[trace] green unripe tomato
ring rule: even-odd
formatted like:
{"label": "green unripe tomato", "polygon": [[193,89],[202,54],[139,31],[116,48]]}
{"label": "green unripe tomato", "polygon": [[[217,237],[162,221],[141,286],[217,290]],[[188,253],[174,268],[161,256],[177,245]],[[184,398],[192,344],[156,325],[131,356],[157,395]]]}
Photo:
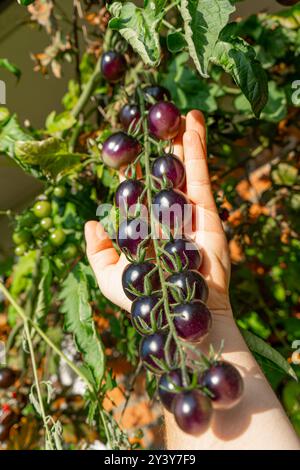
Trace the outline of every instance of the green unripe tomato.
{"label": "green unripe tomato", "polygon": [[31,235],[29,231],[25,229],[22,229],[22,230],[14,232],[13,236],[13,240],[16,245],[20,245],[25,243],[29,241],[31,237]]}
{"label": "green unripe tomato", "polygon": [[51,205],[49,201],[39,201],[37,202],[36,202],[33,208],[33,211],[36,217],[39,218],[43,218],[48,217],[51,213]]}
{"label": "green unripe tomato", "polygon": [[53,221],[52,218],[48,217],[44,217],[46,218],[41,219],[40,225],[43,230],[45,231],[49,230],[52,226],[53,225]]}
{"label": "green unripe tomato", "polygon": [[19,4],[23,6],[27,6],[33,3],[34,3],[35,0],[17,0]]}
{"label": "green unripe tomato", "polygon": [[55,229],[50,235],[50,241],[53,245],[57,247],[62,246],[66,239],[66,235],[63,229],[59,228],[57,229]]}
{"label": "green unripe tomato", "polygon": [[57,186],[58,187],[55,187],[53,192],[54,194],[54,196],[58,197],[56,198],[61,198],[65,197],[66,193],[66,188],[62,186]]}
{"label": "green unripe tomato", "polygon": [[27,249],[27,245],[23,244],[19,245],[15,248],[15,255],[19,257],[19,256],[23,256],[26,253]]}
{"label": "green unripe tomato", "polygon": [[70,243],[68,244],[67,244],[63,250],[63,251],[62,255],[64,259],[68,260],[70,259],[74,259],[76,256],[78,252],[77,247],[75,244]]}

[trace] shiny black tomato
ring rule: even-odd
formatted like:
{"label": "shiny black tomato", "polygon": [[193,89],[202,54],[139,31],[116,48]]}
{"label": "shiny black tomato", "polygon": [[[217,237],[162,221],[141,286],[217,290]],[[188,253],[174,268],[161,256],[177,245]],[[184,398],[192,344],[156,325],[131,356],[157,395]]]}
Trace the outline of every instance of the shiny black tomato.
{"label": "shiny black tomato", "polygon": [[135,205],[142,202],[141,197],[144,191],[145,187],[142,181],[133,179],[126,179],[125,181],[121,182],[116,191],[115,198],[115,202],[117,207],[124,213],[131,213],[130,208],[135,209],[131,207]]}
{"label": "shiny black tomato", "polygon": [[139,108],[136,104],[127,104],[122,107],[122,108],[119,114],[119,118],[121,123],[123,127],[127,132],[130,126],[133,131],[136,127],[141,117],[141,114]]}
{"label": "shiny black tomato", "polygon": [[182,373],[180,369],[176,369],[162,375],[159,381],[158,386],[158,391],[159,397],[163,405],[168,411],[172,412],[173,405],[178,392],[176,391],[176,387],[183,387]]}
{"label": "shiny black tomato", "polygon": [[174,189],[164,189],[155,195],[153,202],[153,212],[154,216],[161,224],[171,228],[171,229],[175,228],[179,229],[184,226],[185,226],[191,221],[192,215],[192,207],[184,193],[178,190]]}
{"label": "shiny black tomato", "polygon": [[174,325],[178,335],[182,339],[191,342],[199,342],[203,340],[210,331],[212,323],[212,317],[210,311],[202,301],[194,300],[194,301],[176,305],[173,310],[174,318]]}
{"label": "shiny black tomato", "polygon": [[[152,325],[151,320],[151,312],[154,312],[153,316],[157,327],[160,328],[167,323],[166,317],[164,311],[162,307],[156,307],[160,299],[157,295],[152,295],[147,296],[139,297],[132,303],[131,313],[131,317],[133,325],[141,334],[146,334],[143,327],[143,321],[149,329],[149,335],[151,332]],[[142,325],[143,330],[140,329]]]}
{"label": "shiny black tomato", "polygon": [[[160,156],[154,160],[151,171],[153,176],[161,181],[165,180],[171,184],[173,188],[182,189],[185,182],[185,171],[182,161],[172,154],[165,154]],[[159,181],[155,184],[159,187]]]}
{"label": "shiny black tomato", "polygon": [[128,164],[134,161],[141,151],[141,145],[136,139],[129,135],[123,132],[117,132],[106,139],[103,144],[102,153],[102,158],[104,163],[108,166],[115,169],[120,169],[120,167]]}
{"label": "shiny black tomato", "polygon": [[[164,373],[160,365],[154,360],[157,359],[165,365],[167,364],[167,359],[165,347],[166,346],[167,336],[164,332],[157,332],[151,335],[144,336],[140,344],[140,356],[143,362],[143,365],[148,369],[158,374]],[[173,339],[169,344],[169,354],[170,360],[173,360],[176,350],[176,345]]]}
{"label": "shiny black tomato", "polygon": [[178,109],[173,103],[161,101],[150,108],[148,116],[148,122],[149,130],[152,135],[158,139],[163,140],[169,140],[174,138],[178,134],[181,122],[181,118],[180,113]]}
{"label": "shiny black tomato", "polygon": [[199,380],[200,385],[208,389],[211,393],[211,398],[214,408],[219,409],[226,409],[231,408],[239,402],[243,393],[243,380],[238,370],[230,363],[223,361],[217,361],[210,368],[205,371]]}
{"label": "shiny black tomato", "polygon": [[0,369],[0,388],[6,389],[10,387],[15,381],[16,380],[16,376],[15,372],[11,369],[7,367],[5,367]]}
{"label": "shiny black tomato", "polygon": [[202,255],[197,245],[193,241],[186,238],[177,238],[167,243],[164,247],[164,249],[171,257],[166,254],[163,255],[164,260],[169,267],[174,271],[178,271],[176,264],[176,256],[178,256],[181,262],[182,268],[187,268],[193,270],[199,270],[202,262]]}
{"label": "shiny black tomato", "polygon": [[141,242],[145,240],[149,234],[149,226],[148,221],[141,218],[134,219],[126,219],[121,222],[118,229],[117,238],[118,245],[121,250],[129,252],[133,256],[137,254]]}
{"label": "shiny black tomato", "polygon": [[106,52],[102,55],[101,62],[101,72],[104,77],[108,82],[115,83],[122,79],[125,74],[127,66],[126,60],[124,56],[116,51],[111,50],[111,51]]}
{"label": "shiny black tomato", "polygon": [[157,102],[168,100],[172,99],[171,98],[170,92],[165,87],[157,85],[152,85],[154,86],[146,86],[143,90],[143,94],[144,92],[145,99],[150,101],[151,99]]}
{"label": "shiny black tomato", "polygon": [[208,289],[207,284],[205,280],[199,272],[192,270],[190,271],[185,271],[173,274],[168,277],[168,282],[175,286],[169,288],[170,292],[171,301],[175,302],[175,295],[178,290],[185,299],[188,294],[188,290],[193,291],[191,290],[195,289],[195,295],[194,300],[200,300],[205,303],[208,298]]}
{"label": "shiny black tomato", "polygon": [[[136,290],[142,294],[145,294],[144,286],[145,276],[154,270],[155,266],[152,262],[146,262],[136,263],[132,263],[126,266],[123,273],[122,278],[122,283],[123,289],[127,297],[132,300],[136,299],[138,297],[134,293],[130,292],[130,286],[133,286],[135,290]],[[159,276],[158,271],[154,271],[149,277],[150,283],[151,281],[152,291],[160,289],[160,280]]]}
{"label": "shiny black tomato", "polygon": [[172,410],[177,424],[181,430],[188,434],[196,436],[204,433],[208,428],[210,424],[212,416],[212,408],[210,399],[197,390],[193,390],[180,393],[176,396]]}

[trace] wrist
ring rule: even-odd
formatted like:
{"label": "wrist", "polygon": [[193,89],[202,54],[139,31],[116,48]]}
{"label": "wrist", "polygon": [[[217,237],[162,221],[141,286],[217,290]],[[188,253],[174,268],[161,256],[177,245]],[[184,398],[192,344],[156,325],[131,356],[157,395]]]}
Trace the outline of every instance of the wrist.
{"label": "wrist", "polygon": [[223,355],[229,352],[245,350],[247,347],[233,316],[232,309],[215,309],[211,311],[212,315],[212,328],[209,334],[200,345],[200,347],[203,353],[208,354],[211,344],[216,352],[219,350],[221,345],[223,344],[222,355]]}

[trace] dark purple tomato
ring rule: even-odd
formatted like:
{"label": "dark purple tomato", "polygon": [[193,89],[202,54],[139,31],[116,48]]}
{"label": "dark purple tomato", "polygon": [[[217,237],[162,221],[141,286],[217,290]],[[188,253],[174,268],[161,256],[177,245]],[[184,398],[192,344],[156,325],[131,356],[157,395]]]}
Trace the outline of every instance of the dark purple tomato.
{"label": "dark purple tomato", "polygon": [[127,179],[120,184],[116,190],[115,199],[116,206],[120,209],[122,213],[130,213],[130,207],[135,205],[139,202],[143,202],[139,200],[144,190],[145,186],[141,181],[132,179]]}
{"label": "dark purple tomato", "polygon": [[[153,357],[161,361],[166,365],[166,359],[165,346],[167,338],[167,335],[162,332],[157,332],[153,334],[143,337],[140,344],[140,357],[143,362],[144,366],[150,370],[157,373],[163,373],[163,371],[159,365],[153,359]],[[169,356],[171,360],[173,359],[175,354],[176,348],[175,342],[172,339],[169,345]]]}
{"label": "dark purple tomato", "polygon": [[212,394],[211,398],[213,405],[216,409],[229,409],[236,405],[240,400],[243,393],[243,380],[238,370],[234,366],[227,362],[223,361],[219,361],[215,363],[200,376],[199,383],[202,386],[207,388]]}
{"label": "dark purple tomato", "polygon": [[[208,289],[207,284],[205,280],[199,272],[192,270],[172,274],[168,277],[167,281],[177,287],[177,291],[179,287],[184,299],[188,293],[188,286],[192,292],[195,285],[195,296],[193,300],[200,300],[205,303],[208,297]],[[170,287],[170,296],[172,301],[172,291],[176,290]]]}
{"label": "dark purple tomato", "polygon": [[141,114],[138,106],[134,104],[127,104],[122,107],[122,108],[119,114],[119,118],[122,125],[125,130],[129,130],[128,129],[132,123],[131,128],[135,128],[141,116]]}
{"label": "dark purple tomato", "polygon": [[[152,328],[151,321],[151,312],[156,306],[160,299],[155,295],[150,295],[137,298],[132,304],[131,311],[131,316],[133,325],[141,334],[145,334],[145,332],[140,330],[139,326],[142,326],[139,320],[143,320],[150,329]],[[160,307],[155,310],[154,316],[157,327],[160,328],[166,324],[166,319],[165,314],[162,307]],[[151,330],[148,331],[151,333]]]}
{"label": "dark purple tomato", "polygon": [[115,83],[122,79],[125,73],[127,65],[125,57],[121,54],[115,51],[108,51],[103,54],[101,60],[101,72],[105,79],[111,83]]}
{"label": "dark purple tomato", "polygon": [[8,388],[15,382],[16,378],[15,372],[11,369],[7,367],[4,367],[0,369],[0,388],[6,389]]}
{"label": "dark purple tomato", "polygon": [[278,3],[285,6],[292,6],[298,3],[299,0],[277,0],[277,4]]}
{"label": "dark purple tomato", "polygon": [[173,406],[173,412],[177,424],[182,431],[195,436],[202,434],[208,429],[212,415],[212,408],[210,400],[200,392],[196,390],[179,393],[175,398]]}
{"label": "dark purple tomato", "polygon": [[108,166],[115,169],[120,169],[121,165],[126,165],[133,162],[139,154],[141,150],[141,146],[139,142],[131,136],[123,132],[117,132],[109,137],[103,144],[102,155],[103,162]]}
{"label": "dark purple tomato", "polygon": [[152,86],[146,86],[143,90],[146,99],[150,99],[147,97],[151,97],[154,101],[158,102],[168,100],[172,99],[171,98],[170,92],[164,87],[156,85]]}
{"label": "dark purple tomato", "polygon": [[227,208],[221,208],[219,211],[219,215],[221,220],[224,222],[226,222],[228,219],[230,214]]}
{"label": "dark purple tomato", "polygon": [[178,133],[181,121],[180,112],[174,104],[170,102],[164,102],[162,101],[152,106],[149,111],[148,120],[149,130],[152,135],[157,138],[163,140],[169,140],[174,138]]}
{"label": "dark purple tomato", "polygon": [[171,229],[176,228],[178,229],[190,222],[192,215],[192,207],[185,195],[181,191],[173,189],[164,189],[155,195],[153,202],[153,212],[155,217],[161,224],[165,225]]}
{"label": "dark purple tomato", "polygon": [[[134,300],[138,297],[132,293],[129,290],[131,285],[136,290],[142,294],[145,292],[144,287],[144,282],[145,276],[151,272],[155,267],[153,263],[147,261],[139,263],[132,263],[125,267],[122,277],[122,283],[123,289],[127,297],[132,300]],[[160,280],[159,275],[157,270],[149,277],[153,290],[156,290],[160,289]]]}
{"label": "dark purple tomato", "polygon": [[200,342],[208,333],[211,328],[212,323],[212,319],[210,311],[202,301],[194,300],[194,301],[177,305],[173,309],[174,318],[173,319],[174,325],[178,335],[182,339],[191,342]]}
{"label": "dark purple tomato", "polygon": [[[164,246],[164,250],[168,253],[175,258],[176,254],[180,258],[183,268],[185,267],[193,270],[197,270],[200,268],[202,261],[202,255],[197,246],[194,242],[185,238],[179,238],[169,242]],[[167,255],[162,255],[166,263],[171,269],[176,270],[172,261]]]}
{"label": "dark purple tomato", "polygon": [[136,255],[140,244],[149,234],[149,226],[148,221],[140,218],[134,219],[126,219],[121,222],[119,228],[118,227],[117,241],[119,248],[123,251],[128,251],[132,255]]}
{"label": "dark purple tomato", "polygon": [[176,387],[183,387],[182,373],[180,369],[175,369],[166,374],[162,375],[159,381],[158,387],[158,391],[159,397],[161,401],[164,406],[168,411],[172,412],[173,405],[175,399],[178,394],[179,393],[175,391]]}
{"label": "dark purple tomato", "polygon": [[182,162],[175,155],[171,154],[166,154],[159,157],[153,162],[151,171],[153,176],[163,181],[164,177],[173,187],[178,189],[182,188],[185,182],[185,170]]}

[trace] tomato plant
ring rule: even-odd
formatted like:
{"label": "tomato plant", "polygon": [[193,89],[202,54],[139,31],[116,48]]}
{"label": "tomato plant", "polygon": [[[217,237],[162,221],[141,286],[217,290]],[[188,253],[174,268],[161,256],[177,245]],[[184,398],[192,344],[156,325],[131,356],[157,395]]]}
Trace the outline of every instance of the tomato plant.
{"label": "tomato plant", "polygon": [[[193,380],[194,370],[185,370],[177,342],[200,340],[210,328],[210,314],[204,303],[207,298],[207,285],[197,271],[203,258],[198,250],[185,251],[186,239],[169,240],[159,254],[163,266],[144,257],[149,237],[131,238],[137,221],[140,228],[144,223],[142,216],[130,213],[130,219],[119,225],[106,216],[101,219],[108,231],[116,234],[120,249],[124,251],[131,263],[123,274],[123,287],[126,295],[133,300],[132,325],[126,315],[108,302],[99,291],[84,254],[83,227],[85,221],[94,218],[99,204],[114,203],[113,211],[117,216],[150,195],[167,215],[174,201],[180,208],[170,221],[171,229],[179,225],[186,200],[181,191],[185,176],[179,161],[171,153],[165,153],[165,144],[177,135],[181,115],[196,107],[206,113],[209,139],[209,161],[216,200],[229,242],[233,264],[231,291],[234,313],[245,338],[274,388],[279,393],[296,429],[300,428],[299,397],[291,380],[300,372],[291,363],[293,341],[300,338],[300,291],[297,274],[299,262],[299,162],[296,157],[299,150],[299,101],[294,85],[299,77],[300,68],[298,59],[300,6],[294,2],[279,2],[292,7],[274,14],[263,13],[232,21],[239,3],[228,0],[165,0],[145,1],[142,6],[133,2],[85,2],[83,16],[76,1],[67,40],[58,36],[59,27],[70,22],[51,0],[19,1],[28,7],[31,20],[41,24],[49,34],[50,48],[35,56],[35,68],[44,74],[57,73],[70,58],[75,63],[74,75],[62,100],[65,110],[45,116],[44,129],[25,127],[6,107],[0,110],[0,151],[44,185],[43,191],[29,207],[16,214],[4,210],[14,227],[15,257],[0,264],[1,309],[7,320],[2,337],[7,340],[9,365],[14,381],[7,376],[0,396],[1,404],[11,403],[11,419],[0,416],[1,439],[10,448],[17,446],[19,433],[29,430],[31,448],[81,448],[97,438],[112,448],[130,449],[142,443],[131,432],[127,433],[108,404],[115,389],[132,387],[136,378],[135,367],[140,374],[138,351],[147,369],[147,392],[152,396],[156,372],[162,374],[155,389],[182,429],[197,435],[209,426],[214,407],[229,408],[238,401],[242,390],[240,378],[232,366],[210,357],[204,377]],[[114,367],[116,357],[125,359],[129,367],[131,380],[123,376],[118,383]],[[125,181],[119,185],[117,170],[124,164],[130,165]],[[0,65],[20,77],[20,72],[7,58]],[[177,303],[178,317],[172,322],[168,308],[170,302]],[[162,269],[168,273],[169,294],[162,287]],[[78,378],[84,385],[77,404],[75,382]],[[207,397],[200,392],[203,383],[213,394]],[[66,364],[72,387],[62,372],[62,364]],[[49,11],[48,17],[40,21],[45,3]],[[143,178],[137,174],[136,163],[142,166]],[[82,36],[86,50],[79,47],[78,36]],[[218,388],[213,386],[215,376],[222,382]],[[197,387],[185,389],[189,380]],[[152,215],[160,222],[161,213]],[[123,245],[124,233],[130,236]]]}

